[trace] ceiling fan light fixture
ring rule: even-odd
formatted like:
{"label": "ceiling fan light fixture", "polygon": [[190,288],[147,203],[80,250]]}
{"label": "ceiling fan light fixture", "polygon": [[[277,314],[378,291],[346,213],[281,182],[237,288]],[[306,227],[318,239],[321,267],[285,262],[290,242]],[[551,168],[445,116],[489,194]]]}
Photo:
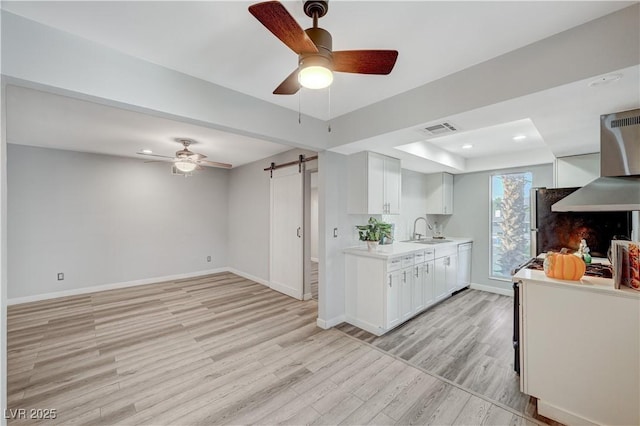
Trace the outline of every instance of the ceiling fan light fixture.
{"label": "ceiling fan light fixture", "polygon": [[178,161],[174,163],[174,166],[180,171],[184,173],[189,173],[195,170],[197,166],[195,163],[187,161]]}
{"label": "ceiling fan light fixture", "polygon": [[301,60],[298,75],[298,80],[301,86],[310,89],[322,89],[331,85],[333,81],[333,73],[330,67],[330,62],[326,57],[314,55]]}

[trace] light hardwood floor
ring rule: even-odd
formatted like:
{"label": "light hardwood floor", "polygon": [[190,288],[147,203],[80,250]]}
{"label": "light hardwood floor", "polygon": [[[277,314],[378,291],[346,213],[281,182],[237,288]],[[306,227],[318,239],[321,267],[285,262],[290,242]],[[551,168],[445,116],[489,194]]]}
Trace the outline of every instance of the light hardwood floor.
{"label": "light hardwood floor", "polygon": [[513,370],[514,353],[512,343],[513,321],[513,298],[476,290],[464,290],[403,325],[380,337],[345,323],[337,327],[341,331],[365,341],[418,367],[486,397],[546,423],[558,424],[536,414],[535,400],[519,391],[519,377]]}
{"label": "light hardwood floor", "polygon": [[[431,375],[338,330],[320,330],[315,324],[317,305],[315,301],[300,302],[230,273],[223,273],[187,280],[135,287],[8,307],[8,396],[10,409],[57,409],[57,418],[51,424],[381,424],[455,424],[522,425],[531,423],[510,410]],[[27,424],[34,420],[10,420],[9,424]]]}

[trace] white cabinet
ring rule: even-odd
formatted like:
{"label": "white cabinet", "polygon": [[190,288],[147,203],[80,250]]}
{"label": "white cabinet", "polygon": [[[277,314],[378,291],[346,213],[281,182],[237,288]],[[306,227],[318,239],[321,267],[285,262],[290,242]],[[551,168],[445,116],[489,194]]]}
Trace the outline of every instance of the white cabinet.
{"label": "white cabinet", "polygon": [[412,303],[414,288],[414,276],[413,274],[414,266],[402,270],[401,276],[400,293],[400,305],[401,321],[403,322],[411,318],[414,313]]}
{"label": "white cabinet", "polygon": [[412,305],[412,311],[414,314],[419,312],[425,308],[425,289],[425,280],[426,266],[424,262],[415,265],[413,269],[414,273],[413,280]]}
{"label": "white cabinet", "polygon": [[387,278],[386,301],[386,314],[385,323],[387,329],[391,329],[401,323],[400,305],[401,297],[401,277],[402,271],[398,270],[388,274]]}
{"label": "white cabinet", "polygon": [[443,214],[448,215],[453,214],[453,175],[446,173],[437,173],[426,175],[426,214]]}
{"label": "white cabinet", "polygon": [[348,203],[348,214],[400,214],[401,187],[401,160],[371,152],[362,152],[349,156]]}
{"label": "white cabinet", "polygon": [[434,277],[435,273],[435,263],[432,256],[430,261],[425,261],[423,265],[423,276],[424,300],[424,307],[426,308],[434,304],[436,300],[435,295],[434,283],[435,283]]}
{"label": "white cabinet", "polygon": [[457,282],[457,246],[448,246],[444,247],[439,247],[435,249],[435,261],[434,265],[435,269],[434,276],[434,286],[435,300],[438,301],[448,297],[455,289]]}
{"label": "white cabinet", "polygon": [[538,399],[538,413],[565,424],[640,425],[640,321],[640,295],[629,289],[615,290],[611,281],[593,277],[583,278],[583,283],[573,284],[567,281],[547,279],[541,272],[528,274],[540,278],[520,280],[520,327],[521,391]]}
{"label": "white cabinet", "polygon": [[456,290],[458,290],[470,286],[471,282],[471,277],[472,243],[458,244],[458,260],[457,281]]}

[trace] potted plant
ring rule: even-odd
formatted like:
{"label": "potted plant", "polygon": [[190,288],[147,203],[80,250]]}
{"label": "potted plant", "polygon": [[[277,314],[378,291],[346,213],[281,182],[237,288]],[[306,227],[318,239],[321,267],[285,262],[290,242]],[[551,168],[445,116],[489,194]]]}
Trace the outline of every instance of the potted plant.
{"label": "potted plant", "polygon": [[387,238],[391,238],[391,224],[379,221],[372,217],[370,218],[367,225],[357,225],[356,227],[358,230],[360,241],[367,241],[368,251],[375,251],[380,241],[383,237]]}

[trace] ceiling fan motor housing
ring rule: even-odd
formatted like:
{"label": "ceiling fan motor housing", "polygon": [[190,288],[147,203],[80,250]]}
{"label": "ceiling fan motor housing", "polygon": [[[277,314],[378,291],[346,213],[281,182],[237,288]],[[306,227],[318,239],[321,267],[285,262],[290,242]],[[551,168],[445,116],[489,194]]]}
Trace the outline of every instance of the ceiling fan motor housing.
{"label": "ceiling fan motor housing", "polygon": [[305,32],[314,43],[318,49],[318,53],[304,54],[305,53],[299,55],[299,66],[301,67],[315,65],[321,66],[333,70],[332,43],[332,35],[327,31],[318,27],[305,29]]}

